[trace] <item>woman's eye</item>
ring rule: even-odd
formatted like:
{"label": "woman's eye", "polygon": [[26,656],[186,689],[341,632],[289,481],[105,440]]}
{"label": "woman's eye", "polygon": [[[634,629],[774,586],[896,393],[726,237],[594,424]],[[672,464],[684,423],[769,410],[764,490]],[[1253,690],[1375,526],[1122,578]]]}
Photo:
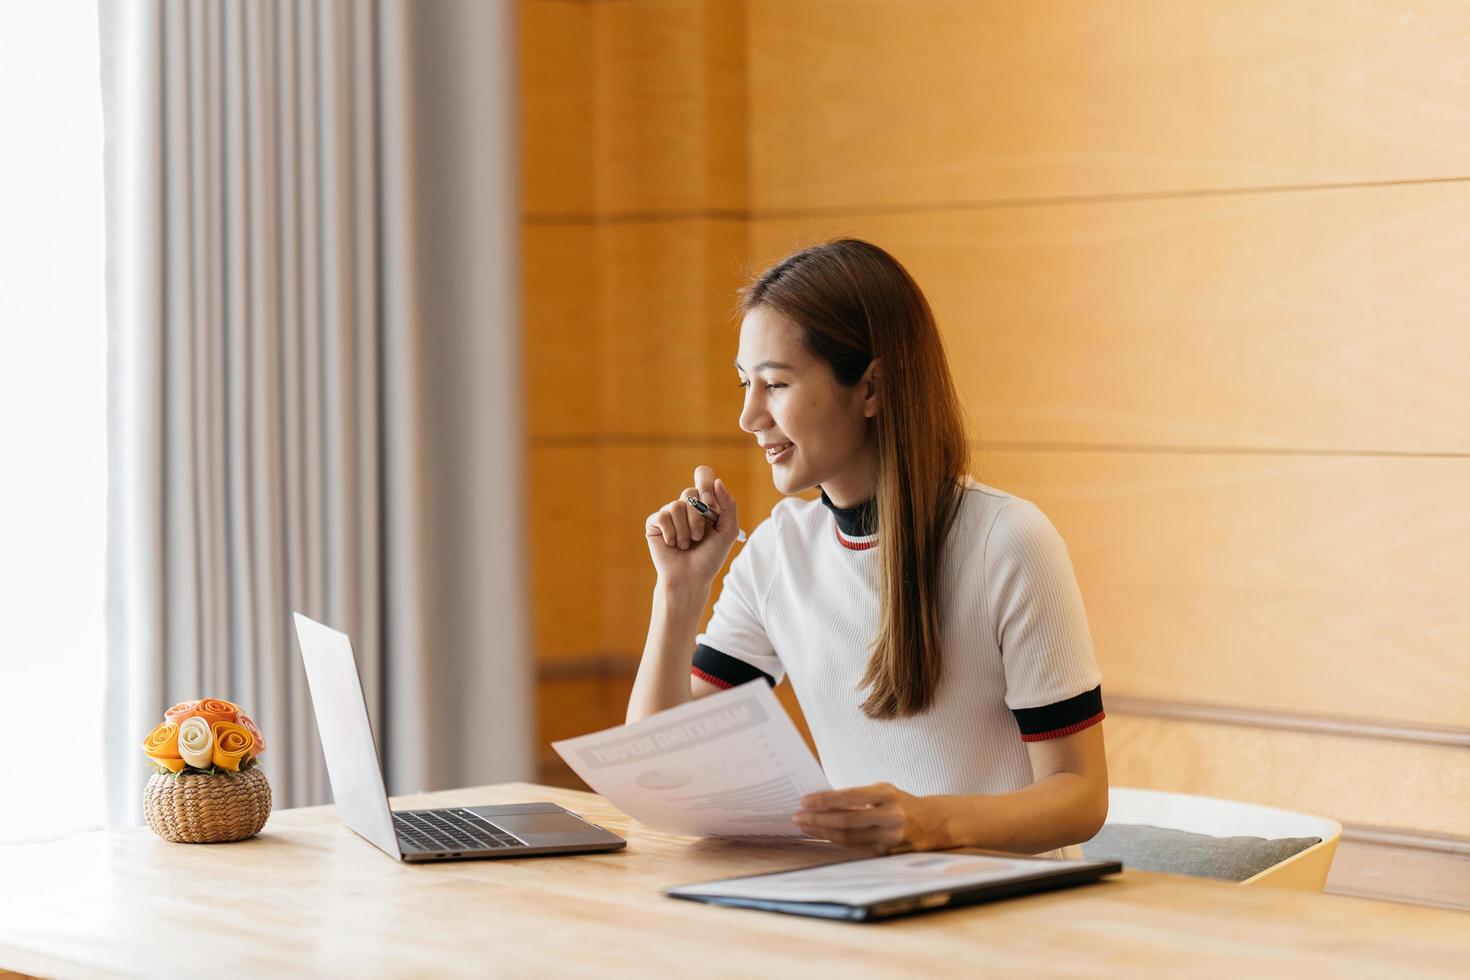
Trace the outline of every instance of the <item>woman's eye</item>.
{"label": "woman's eye", "polygon": [[742,389],[747,389],[750,387],[750,383],[743,380],[737,383],[737,388]]}
{"label": "woman's eye", "polygon": [[770,382],[765,386],[768,391],[782,389],[786,387],[786,383]]}

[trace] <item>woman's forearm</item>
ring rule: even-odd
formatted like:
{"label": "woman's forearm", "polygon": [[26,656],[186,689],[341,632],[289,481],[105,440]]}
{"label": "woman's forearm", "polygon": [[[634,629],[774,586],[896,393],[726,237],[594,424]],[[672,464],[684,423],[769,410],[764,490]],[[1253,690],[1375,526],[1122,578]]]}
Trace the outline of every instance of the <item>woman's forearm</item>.
{"label": "woman's forearm", "polygon": [[627,721],[631,723],[657,712],[691,700],[690,675],[694,642],[700,617],[708,600],[709,591],[668,589],[661,585],[655,587],[648,635],[628,705]]}
{"label": "woman's forearm", "polygon": [[1036,854],[1088,840],[1099,831],[1107,814],[1107,788],[1075,772],[1055,772],[1022,789],[1005,794],[991,795],[929,797],[940,806],[943,847],[973,847]]}

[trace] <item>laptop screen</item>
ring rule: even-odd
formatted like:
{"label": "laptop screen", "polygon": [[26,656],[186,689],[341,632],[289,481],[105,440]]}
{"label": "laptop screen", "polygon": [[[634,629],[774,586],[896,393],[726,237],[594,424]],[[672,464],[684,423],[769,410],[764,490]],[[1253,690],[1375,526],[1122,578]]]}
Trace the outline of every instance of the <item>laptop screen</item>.
{"label": "laptop screen", "polygon": [[402,858],[396,835],[358,671],[348,636],[295,612],[294,617],[336,809],[340,818],[348,827],[396,859]]}

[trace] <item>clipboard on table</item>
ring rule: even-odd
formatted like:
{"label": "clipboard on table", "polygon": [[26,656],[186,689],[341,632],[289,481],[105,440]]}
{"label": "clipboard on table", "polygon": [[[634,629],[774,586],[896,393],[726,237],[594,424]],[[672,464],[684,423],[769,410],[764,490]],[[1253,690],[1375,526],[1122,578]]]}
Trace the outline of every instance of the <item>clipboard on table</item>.
{"label": "clipboard on table", "polygon": [[868,922],[1079,885],[1121,872],[1123,866],[1117,861],[1063,860],[994,853],[920,852],[839,862],[800,869],[731,878],[673,887],[663,893],[670,897],[719,905],[849,921]]}

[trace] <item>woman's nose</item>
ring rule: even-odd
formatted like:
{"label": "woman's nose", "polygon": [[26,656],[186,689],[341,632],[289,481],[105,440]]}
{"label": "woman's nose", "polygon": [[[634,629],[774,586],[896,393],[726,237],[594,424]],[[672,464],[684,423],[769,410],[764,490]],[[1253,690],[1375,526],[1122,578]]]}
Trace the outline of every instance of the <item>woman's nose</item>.
{"label": "woman's nose", "polygon": [[763,400],[757,390],[753,387],[747,390],[739,420],[739,425],[743,430],[753,434],[771,427],[771,422],[763,404]]}

